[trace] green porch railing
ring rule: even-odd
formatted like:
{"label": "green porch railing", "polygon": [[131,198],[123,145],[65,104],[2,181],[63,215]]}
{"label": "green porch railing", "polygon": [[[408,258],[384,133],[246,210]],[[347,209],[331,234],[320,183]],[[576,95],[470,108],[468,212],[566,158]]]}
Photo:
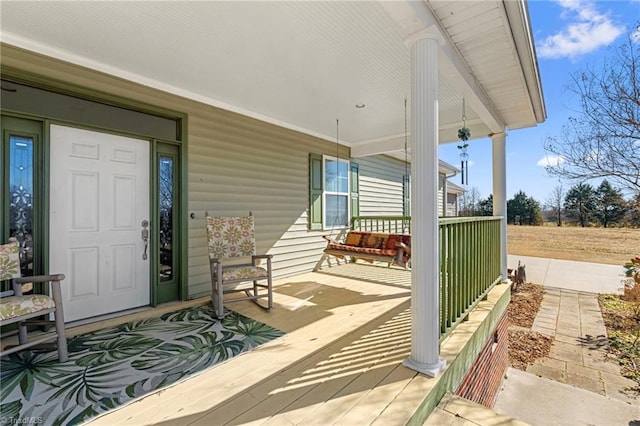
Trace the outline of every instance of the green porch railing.
{"label": "green porch railing", "polygon": [[[455,217],[439,218],[439,228],[440,274],[439,278],[440,292],[440,333],[442,339],[462,321],[466,318],[468,314],[502,278],[500,261],[501,257],[501,243],[500,234],[502,217]],[[409,233],[411,218],[403,216],[353,217],[352,222],[352,229],[375,232],[400,232]],[[412,262],[420,261],[412,257]]]}
{"label": "green porch railing", "polygon": [[373,232],[404,233],[409,234],[410,232],[411,216],[354,216],[351,221],[351,229],[365,231]]}
{"label": "green porch railing", "polygon": [[501,271],[501,245],[500,234],[502,217],[457,217],[440,219],[439,235],[440,261],[440,332],[442,337],[446,336],[453,328],[467,317],[468,313],[473,309],[502,278]]}

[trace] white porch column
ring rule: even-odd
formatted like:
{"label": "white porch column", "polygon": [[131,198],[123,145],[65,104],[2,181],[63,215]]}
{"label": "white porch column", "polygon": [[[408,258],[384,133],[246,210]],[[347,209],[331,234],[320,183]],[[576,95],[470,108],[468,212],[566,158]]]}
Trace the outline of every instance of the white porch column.
{"label": "white porch column", "polygon": [[506,133],[503,132],[499,133],[495,133],[491,135],[492,141],[493,179],[493,215],[505,217],[501,223],[501,270],[503,282],[507,280],[507,209],[506,186]]}
{"label": "white porch column", "polygon": [[403,362],[405,366],[434,378],[445,367],[445,361],[439,357],[439,258],[438,181],[438,62],[439,38],[434,34],[422,34],[409,41],[411,52],[411,133],[413,137],[411,174],[412,258],[412,327],[411,356]]}

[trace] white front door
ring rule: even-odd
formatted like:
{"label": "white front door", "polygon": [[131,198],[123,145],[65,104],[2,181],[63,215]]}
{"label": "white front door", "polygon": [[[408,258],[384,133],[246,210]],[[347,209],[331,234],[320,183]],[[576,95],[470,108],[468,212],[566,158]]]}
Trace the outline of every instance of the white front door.
{"label": "white front door", "polygon": [[50,272],[64,273],[66,278],[62,283],[65,321],[73,321],[150,304],[150,265],[147,255],[149,251],[142,239],[142,222],[149,220],[149,141],[52,124],[50,132]]}

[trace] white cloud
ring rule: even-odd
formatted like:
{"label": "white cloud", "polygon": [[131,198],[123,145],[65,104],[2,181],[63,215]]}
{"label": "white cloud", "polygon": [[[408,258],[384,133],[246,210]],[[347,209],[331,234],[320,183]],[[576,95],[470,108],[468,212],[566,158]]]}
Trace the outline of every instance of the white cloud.
{"label": "white cloud", "polygon": [[546,156],[542,158],[537,162],[537,166],[544,167],[554,167],[564,163],[565,159],[561,156]]}
{"label": "white cloud", "polygon": [[562,18],[568,21],[566,26],[559,32],[546,38],[539,43],[537,47],[538,56],[548,58],[574,57],[592,52],[603,46],[611,43],[626,30],[623,26],[617,26],[611,20],[607,14],[599,11],[594,2],[581,0],[558,0],[558,4],[563,8]]}

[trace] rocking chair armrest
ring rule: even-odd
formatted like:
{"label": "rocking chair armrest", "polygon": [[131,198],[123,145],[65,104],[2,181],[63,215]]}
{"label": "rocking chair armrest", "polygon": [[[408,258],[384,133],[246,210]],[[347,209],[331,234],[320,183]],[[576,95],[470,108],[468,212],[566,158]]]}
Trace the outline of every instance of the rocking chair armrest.
{"label": "rocking chair armrest", "polygon": [[255,259],[269,259],[273,258],[273,255],[271,254],[262,254],[258,255],[253,255],[252,258]]}
{"label": "rocking chair armrest", "polygon": [[51,283],[51,287],[55,296],[54,301],[58,302],[60,291],[60,281],[64,280],[65,276],[64,274],[49,274],[51,275],[28,276],[24,277],[14,278],[12,281],[13,292],[15,296],[23,296],[22,285],[28,283],[40,283],[47,282]]}
{"label": "rocking chair armrest", "polygon": [[274,255],[270,254],[261,254],[259,255],[252,255],[252,263],[251,261],[252,266],[260,266],[262,263],[262,259],[267,259],[267,268],[270,272],[272,263],[271,261]]}
{"label": "rocking chair armrest", "polygon": [[13,279],[14,283],[18,284],[31,283],[37,283],[55,281],[61,281],[65,279],[65,274],[51,274],[49,275],[27,276]]}

